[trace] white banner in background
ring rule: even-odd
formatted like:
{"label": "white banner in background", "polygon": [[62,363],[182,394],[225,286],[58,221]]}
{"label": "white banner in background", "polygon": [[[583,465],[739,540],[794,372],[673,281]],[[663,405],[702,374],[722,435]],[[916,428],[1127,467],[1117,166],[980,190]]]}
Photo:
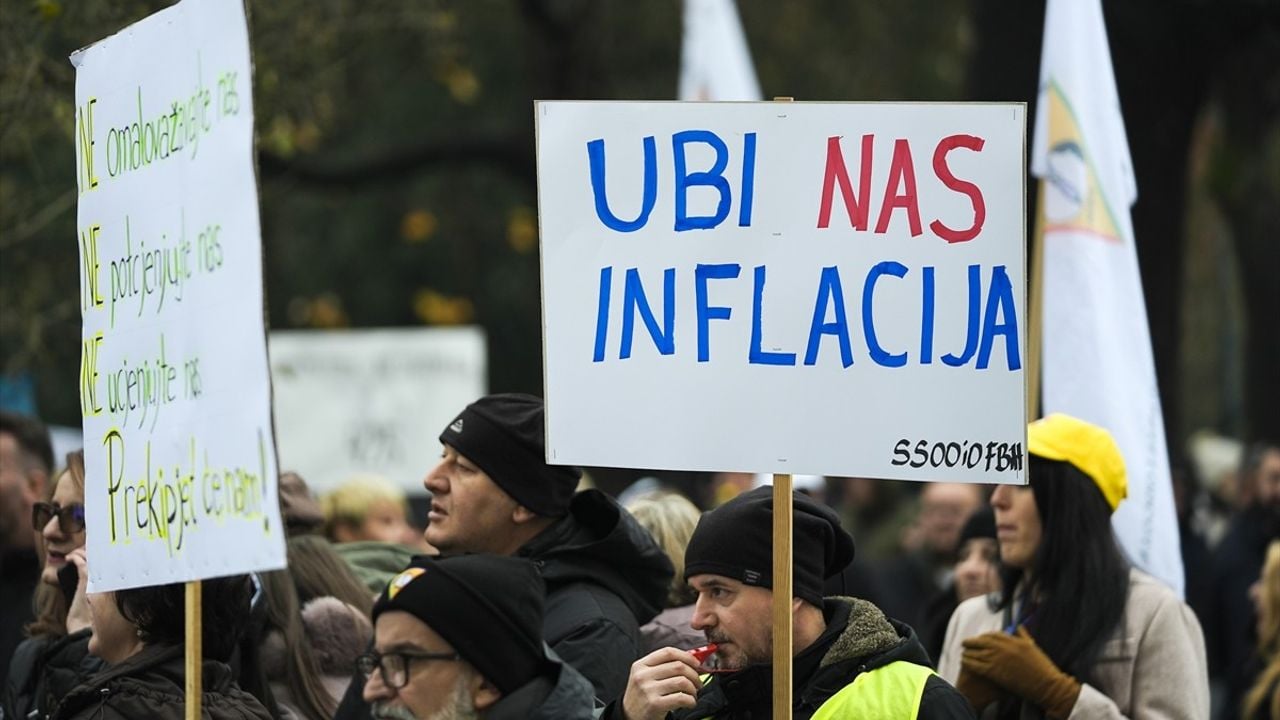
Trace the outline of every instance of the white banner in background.
{"label": "white banner in background", "polygon": [[440,458],[439,434],[461,409],[486,393],[486,353],[484,333],[477,327],[325,331],[275,331],[269,339],[281,468],[298,472],[316,492],[325,492],[356,473],[376,473],[387,477],[411,494],[426,495],[422,480]]}

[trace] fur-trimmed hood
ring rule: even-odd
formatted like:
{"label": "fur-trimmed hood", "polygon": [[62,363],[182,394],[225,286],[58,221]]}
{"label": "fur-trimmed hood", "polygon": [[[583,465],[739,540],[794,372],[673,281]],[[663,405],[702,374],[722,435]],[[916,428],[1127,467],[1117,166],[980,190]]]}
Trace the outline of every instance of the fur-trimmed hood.
{"label": "fur-trimmed hood", "polygon": [[866,600],[848,597],[828,597],[824,603],[824,610],[833,606],[846,606],[848,610],[848,620],[843,629],[824,655],[819,665],[820,669],[851,660],[867,658],[868,662],[864,663],[868,669],[901,660],[928,666],[932,664],[912,628],[905,624],[888,618],[877,606]]}

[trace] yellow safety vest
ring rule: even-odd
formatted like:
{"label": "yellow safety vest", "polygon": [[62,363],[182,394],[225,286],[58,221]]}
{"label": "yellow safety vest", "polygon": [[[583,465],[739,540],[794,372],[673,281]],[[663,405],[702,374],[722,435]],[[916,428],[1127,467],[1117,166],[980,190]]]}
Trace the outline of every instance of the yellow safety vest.
{"label": "yellow safety vest", "polygon": [[[916,720],[926,682],[935,674],[930,668],[904,661],[896,661],[870,671],[861,673],[853,681],[830,698],[816,711],[810,720]],[[705,684],[712,676],[703,674],[702,679]]]}
{"label": "yellow safety vest", "polygon": [[896,661],[877,669],[859,674],[852,682],[826,701],[812,716],[812,720],[844,720],[854,718],[870,720],[916,720],[923,692],[927,682],[935,673],[929,668],[904,661]]}

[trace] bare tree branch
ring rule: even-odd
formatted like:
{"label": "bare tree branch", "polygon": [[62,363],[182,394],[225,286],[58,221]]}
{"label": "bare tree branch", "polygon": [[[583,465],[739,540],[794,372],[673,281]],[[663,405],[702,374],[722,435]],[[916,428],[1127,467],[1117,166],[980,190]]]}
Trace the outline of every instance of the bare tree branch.
{"label": "bare tree branch", "polygon": [[330,165],[303,158],[292,159],[259,149],[259,167],[264,178],[287,178],[315,186],[336,189],[346,189],[368,184],[394,182],[413,175],[445,166],[487,165],[506,172],[515,179],[533,186],[537,180],[531,139],[522,135],[496,138],[463,138],[442,143],[432,142],[413,147],[391,149],[358,161]]}

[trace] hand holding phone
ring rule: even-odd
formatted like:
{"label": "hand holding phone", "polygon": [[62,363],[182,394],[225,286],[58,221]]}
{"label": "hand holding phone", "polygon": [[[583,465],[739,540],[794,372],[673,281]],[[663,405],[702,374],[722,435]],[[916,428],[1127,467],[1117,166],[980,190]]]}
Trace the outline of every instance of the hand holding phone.
{"label": "hand holding phone", "polygon": [[79,582],[79,573],[76,565],[72,562],[68,562],[57,571],[57,580],[66,605],[69,608],[73,602]]}
{"label": "hand holding phone", "polygon": [[67,564],[58,570],[58,582],[68,606],[66,625],[69,635],[91,626],[91,616],[86,596],[87,578],[87,562],[84,547],[75,549],[67,555]]}

